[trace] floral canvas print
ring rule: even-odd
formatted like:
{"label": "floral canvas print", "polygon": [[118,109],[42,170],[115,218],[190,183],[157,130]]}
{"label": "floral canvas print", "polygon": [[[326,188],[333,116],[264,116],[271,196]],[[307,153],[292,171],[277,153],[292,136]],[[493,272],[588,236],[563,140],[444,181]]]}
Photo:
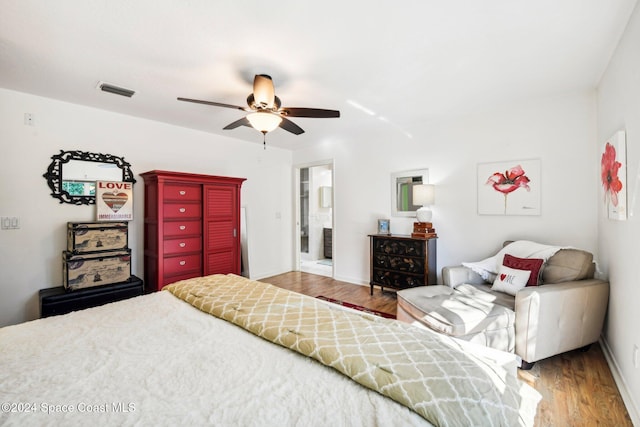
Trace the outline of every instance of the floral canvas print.
{"label": "floral canvas print", "polygon": [[624,131],[618,131],[610,138],[605,143],[601,157],[601,181],[604,192],[604,202],[606,206],[608,218],[616,220],[626,220],[627,216],[627,199],[626,166],[626,136]]}
{"label": "floral canvas print", "polygon": [[478,213],[485,215],[540,215],[541,184],[540,173],[540,160],[535,159],[504,162],[482,163],[478,165]]}

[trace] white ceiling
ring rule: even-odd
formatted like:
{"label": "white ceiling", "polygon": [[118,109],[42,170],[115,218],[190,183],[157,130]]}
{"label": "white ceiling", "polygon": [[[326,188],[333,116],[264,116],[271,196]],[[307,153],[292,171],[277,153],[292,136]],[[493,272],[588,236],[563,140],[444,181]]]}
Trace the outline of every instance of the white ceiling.
{"label": "white ceiling", "polygon": [[[340,119],[294,119],[307,133],[296,136],[279,129],[267,135],[268,145],[295,150],[333,138],[358,138],[359,130],[391,126],[410,138],[427,121],[541,96],[596,87],[637,0],[419,0],[393,1],[371,0],[275,1],[149,0],[0,0],[0,87],[192,128],[262,144],[262,135],[251,128],[222,131],[223,126],[242,117],[241,111],[176,101],[179,96],[245,106],[254,73],[271,74],[284,106],[340,109]],[[131,100],[96,90],[99,80],[138,91]]]}

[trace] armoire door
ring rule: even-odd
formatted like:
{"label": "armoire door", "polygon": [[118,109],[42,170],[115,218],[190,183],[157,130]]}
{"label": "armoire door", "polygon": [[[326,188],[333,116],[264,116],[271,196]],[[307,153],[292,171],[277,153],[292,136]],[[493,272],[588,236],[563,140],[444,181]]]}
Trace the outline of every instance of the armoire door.
{"label": "armoire door", "polygon": [[236,186],[214,185],[205,184],[203,190],[204,207],[203,214],[204,261],[203,265],[204,275],[215,274],[225,274],[232,273],[239,274],[240,268],[240,257],[239,250],[240,246],[239,225],[239,205],[238,190]]}

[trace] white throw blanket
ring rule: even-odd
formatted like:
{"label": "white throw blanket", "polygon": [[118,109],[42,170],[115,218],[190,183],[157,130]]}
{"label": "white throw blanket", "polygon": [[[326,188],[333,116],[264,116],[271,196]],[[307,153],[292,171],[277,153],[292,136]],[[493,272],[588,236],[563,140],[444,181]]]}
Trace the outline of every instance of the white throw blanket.
{"label": "white throw blanket", "polygon": [[488,282],[493,282],[496,277],[498,269],[503,262],[505,253],[520,258],[536,258],[541,259],[545,262],[559,250],[564,247],[547,245],[525,240],[519,240],[511,243],[503,248],[495,255],[478,262],[464,262],[461,264],[479,274],[482,278]]}

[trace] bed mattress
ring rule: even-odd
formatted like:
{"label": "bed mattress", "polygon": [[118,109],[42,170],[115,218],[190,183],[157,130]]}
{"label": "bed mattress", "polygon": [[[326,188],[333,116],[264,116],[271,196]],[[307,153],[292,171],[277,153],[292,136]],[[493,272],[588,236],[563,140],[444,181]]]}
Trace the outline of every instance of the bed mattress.
{"label": "bed mattress", "polygon": [[[214,425],[237,426],[432,426],[418,414],[387,397],[360,385],[341,373],[310,358],[264,340],[233,324],[201,311],[166,291],[162,291],[99,307],[25,323],[0,329],[0,425],[30,426],[59,425]],[[528,415],[525,426],[532,422],[538,397],[523,385],[523,413]],[[506,365],[515,370],[515,363],[508,354],[499,352],[495,367]],[[352,311],[347,308],[323,302],[336,310]]]}
{"label": "bed mattress", "polygon": [[416,413],[384,396],[360,386],[341,374],[306,357],[258,338],[234,325],[202,312],[166,292],[158,292],[125,301],[0,329],[0,425],[14,426],[191,425],[248,426],[421,426],[430,425]]}

